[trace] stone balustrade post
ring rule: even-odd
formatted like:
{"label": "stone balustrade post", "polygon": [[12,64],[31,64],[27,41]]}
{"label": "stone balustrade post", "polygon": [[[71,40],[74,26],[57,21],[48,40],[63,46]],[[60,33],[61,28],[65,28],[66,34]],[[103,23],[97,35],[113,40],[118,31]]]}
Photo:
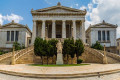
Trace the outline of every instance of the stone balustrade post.
{"label": "stone balustrade post", "polygon": [[103,64],[108,64],[106,54],[105,47],[105,43],[104,45],[104,55],[103,60]]}
{"label": "stone balustrade post", "polygon": [[12,58],[12,65],[15,65],[15,47],[13,46]]}

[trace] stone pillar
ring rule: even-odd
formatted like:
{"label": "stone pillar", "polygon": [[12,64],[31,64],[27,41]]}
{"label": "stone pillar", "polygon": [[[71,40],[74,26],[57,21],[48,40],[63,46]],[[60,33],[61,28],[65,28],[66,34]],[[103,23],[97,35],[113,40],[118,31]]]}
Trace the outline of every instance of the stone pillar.
{"label": "stone pillar", "polygon": [[62,22],[62,38],[66,38],[66,24],[64,19]]}
{"label": "stone pillar", "polygon": [[73,37],[75,41],[76,39],[76,20],[73,20]]}
{"label": "stone pillar", "polygon": [[42,23],[42,38],[45,39],[45,20],[43,20]]}
{"label": "stone pillar", "polygon": [[56,38],[56,31],[55,20],[52,20],[52,38]]}
{"label": "stone pillar", "polygon": [[33,20],[33,26],[32,39],[32,43],[31,43],[33,46],[36,36],[36,22],[37,21]]}
{"label": "stone pillar", "polygon": [[12,58],[12,65],[15,65],[15,47],[13,46]]}
{"label": "stone pillar", "polygon": [[103,60],[103,64],[108,64],[106,55],[105,44],[104,45],[104,55]]}
{"label": "stone pillar", "polygon": [[85,44],[86,43],[86,39],[85,30],[85,20],[82,20],[82,40]]}

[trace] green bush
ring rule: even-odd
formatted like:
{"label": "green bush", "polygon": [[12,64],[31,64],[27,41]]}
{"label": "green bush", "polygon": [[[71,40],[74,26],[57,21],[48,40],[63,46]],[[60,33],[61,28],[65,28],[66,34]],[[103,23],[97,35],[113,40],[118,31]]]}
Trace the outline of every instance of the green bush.
{"label": "green bush", "polygon": [[[57,50],[56,45],[58,41],[54,39],[48,41],[44,40],[41,38],[37,37],[35,40],[34,45],[34,52],[36,56],[40,56],[42,59],[43,56],[47,56],[47,65],[48,63],[48,58],[50,57],[54,57],[52,56],[57,55]],[[42,65],[43,63],[43,58],[42,60]]]}
{"label": "green bush", "polygon": [[20,43],[16,42],[14,42],[13,45],[15,47],[15,51],[23,49],[25,49],[25,47],[22,43],[22,46]]}
{"label": "green bush", "polygon": [[82,59],[78,59],[77,62],[77,64],[80,64],[84,61]]}
{"label": "green bush", "polygon": [[1,50],[0,51],[0,55],[7,53],[9,52]]}
{"label": "green bush", "polygon": [[102,45],[97,41],[96,42],[96,43],[91,46],[91,48],[98,49],[99,50],[103,50],[104,49]]}

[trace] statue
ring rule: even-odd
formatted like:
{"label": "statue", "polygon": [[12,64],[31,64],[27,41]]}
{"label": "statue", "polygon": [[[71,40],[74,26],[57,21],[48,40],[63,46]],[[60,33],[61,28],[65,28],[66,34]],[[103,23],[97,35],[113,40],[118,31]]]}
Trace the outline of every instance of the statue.
{"label": "statue", "polygon": [[59,41],[56,45],[57,49],[57,57],[56,64],[58,65],[62,65],[63,63],[63,58],[62,49],[63,47],[61,41],[60,43],[60,39]]}
{"label": "statue", "polygon": [[61,40],[59,40],[56,46],[57,48],[57,53],[62,53],[62,49],[63,47],[61,42],[59,41]]}

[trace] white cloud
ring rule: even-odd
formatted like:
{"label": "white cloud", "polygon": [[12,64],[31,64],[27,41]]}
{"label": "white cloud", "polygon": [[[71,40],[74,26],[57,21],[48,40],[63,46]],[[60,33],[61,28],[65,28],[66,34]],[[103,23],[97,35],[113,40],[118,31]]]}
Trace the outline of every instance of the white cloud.
{"label": "white cloud", "polygon": [[78,4],[74,4],[78,7],[80,5]]}
{"label": "white cloud", "polygon": [[[109,23],[114,24],[118,24],[119,28],[118,26],[117,33],[117,37],[120,37],[120,17],[119,19],[120,13],[120,8],[119,10],[120,7],[119,2],[120,4],[120,0],[93,0],[92,3],[88,4],[87,8],[88,10],[88,12],[86,18],[86,29],[90,24],[94,24],[99,23],[103,20],[104,20]],[[97,7],[92,7],[95,6]]]}
{"label": "white cloud", "polygon": [[3,22],[3,18],[2,20],[3,17],[0,13],[0,23],[2,26]]}
{"label": "white cloud", "polygon": [[4,21],[8,21],[11,22],[13,20],[17,23],[19,23],[22,19],[23,21],[23,17],[20,16],[12,13],[13,14],[4,16],[1,14],[0,15],[0,24],[3,24]]}
{"label": "white cloud", "polygon": [[87,7],[83,6],[79,8],[81,9],[79,10],[82,10],[87,9],[85,8]]}

